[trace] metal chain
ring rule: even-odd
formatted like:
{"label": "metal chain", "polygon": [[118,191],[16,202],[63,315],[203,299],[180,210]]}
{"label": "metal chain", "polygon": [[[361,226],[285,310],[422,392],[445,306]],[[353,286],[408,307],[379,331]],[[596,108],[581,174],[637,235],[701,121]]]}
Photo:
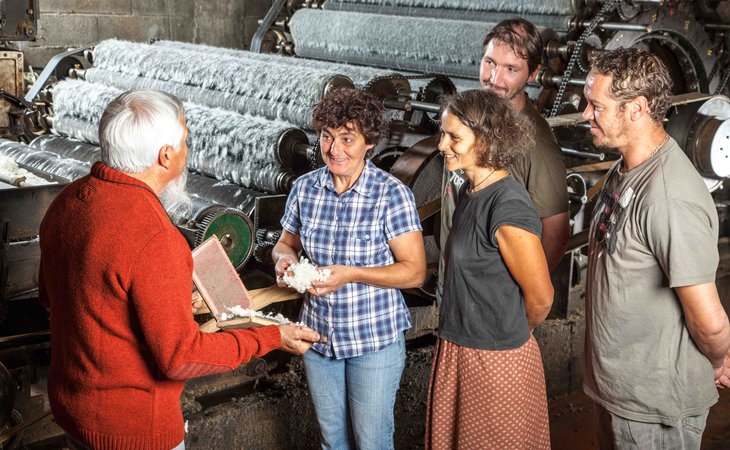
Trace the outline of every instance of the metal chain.
{"label": "metal chain", "polygon": [[708,79],[708,84],[712,82],[712,80],[715,76],[719,68],[720,63],[719,65],[720,60],[718,59],[717,59],[714,64],[708,76],[707,81]]}
{"label": "metal chain", "polygon": [[716,87],[715,95],[721,94],[730,79],[730,69],[728,69],[725,74],[717,88]]}
{"label": "metal chain", "polygon": [[593,32],[600,22],[604,21],[604,16],[611,10],[616,7],[618,0],[608,0],[602,7],[577,40],[568,63],[565,70],[555,99],[549,117],[555,117],[561,108],[562,100],[573,70],[580,56],[582,47],[585,41]]}
{"label": "metal chain", "polygon": [[435,78],[440,75],[435,74],[431,74],[411,75],[407,76],[399,74],[393,74],[389,75],[379,76],[372,79],[363,87],[363,90],[368,90],[377,82],[383,80],[389,80],[408,79],[406,80],[415,79],[424,79]]}

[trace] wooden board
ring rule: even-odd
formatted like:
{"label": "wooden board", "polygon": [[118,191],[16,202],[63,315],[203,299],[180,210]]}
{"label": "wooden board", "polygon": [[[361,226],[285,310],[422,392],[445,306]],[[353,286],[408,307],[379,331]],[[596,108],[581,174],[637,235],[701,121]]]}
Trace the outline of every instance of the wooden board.
{"label": "wooden board", "polygon": [[281,325],[281,322],[263,317],[236,317],[236,318],[223,321],[218,321],[216,325],[222,330],[235,329],[242,329],[270,325]]}

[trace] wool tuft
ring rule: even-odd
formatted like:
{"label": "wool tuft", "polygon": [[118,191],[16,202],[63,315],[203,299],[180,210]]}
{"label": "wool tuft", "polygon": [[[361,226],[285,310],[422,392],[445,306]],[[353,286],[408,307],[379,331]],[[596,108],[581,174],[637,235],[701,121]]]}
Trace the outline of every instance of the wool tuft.
{"label": "wool tuft", "polygon": [[[302,257],[299,262],[289,266],[287,273],[284,274],[283,279],[289,286],[301,293],[312,287],[312,283],[316,281],[326,281],[332,272],[328,269],[320,269],[306,258]],[[292,275],[288,275],[290,271]]]}

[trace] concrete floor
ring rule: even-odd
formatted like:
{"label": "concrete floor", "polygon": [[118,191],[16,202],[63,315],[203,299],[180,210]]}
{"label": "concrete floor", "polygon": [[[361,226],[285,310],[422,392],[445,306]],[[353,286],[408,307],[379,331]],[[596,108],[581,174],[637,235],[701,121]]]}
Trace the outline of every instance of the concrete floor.
{"label": "concrete floor", "polygon": [[[593,433],[592,414],[592,402],[583,392],[578,392],[556,399],[549,402],[552,450],[597,450]],[[730,389],[720,390],[720,400],[711,410],[703,437],[702,450],[723,450],[730,449]]]}

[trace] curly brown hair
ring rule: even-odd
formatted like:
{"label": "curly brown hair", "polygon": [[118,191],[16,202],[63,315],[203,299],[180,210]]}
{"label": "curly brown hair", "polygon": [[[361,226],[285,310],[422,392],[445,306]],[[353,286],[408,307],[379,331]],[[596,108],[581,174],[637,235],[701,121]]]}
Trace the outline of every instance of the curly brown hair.
{"label": "curly brown hair", "polygon": [[534,128],[530,121],[506,99],[493,92],[485,90],[469,90],[443,98],[441,105],[443,110],[455,116],[475,134],[477,143],[475,150],[477,155],[477,164],[483,167],[491,167],[498,170],[507,168],[524,152],[535,145],[534,134]]}
{"label": "curly brown hair", "polygon": [[668,70],[660,58],[642,49],[621,47],[611,51],[597,52],[591,57],[591,69],[603,75],[610,75],[612,78],[609,92],[623,107],[625,103],[640,96],[644,96],[648,101],[649,114],[655,122],[661,122],[671,104],[670,99],[673,84]]}
{"label": "curly brown hair", "polygon": [[325,128],[336,129],[351,121],[363,136],[367,145],[376,144],[383,138],[386,129],[383,120],[383,105],[370,93],[358,89],[348,88],[344,88],[335,90],[323,98],[313,110],[312,128],[319,133]]}

